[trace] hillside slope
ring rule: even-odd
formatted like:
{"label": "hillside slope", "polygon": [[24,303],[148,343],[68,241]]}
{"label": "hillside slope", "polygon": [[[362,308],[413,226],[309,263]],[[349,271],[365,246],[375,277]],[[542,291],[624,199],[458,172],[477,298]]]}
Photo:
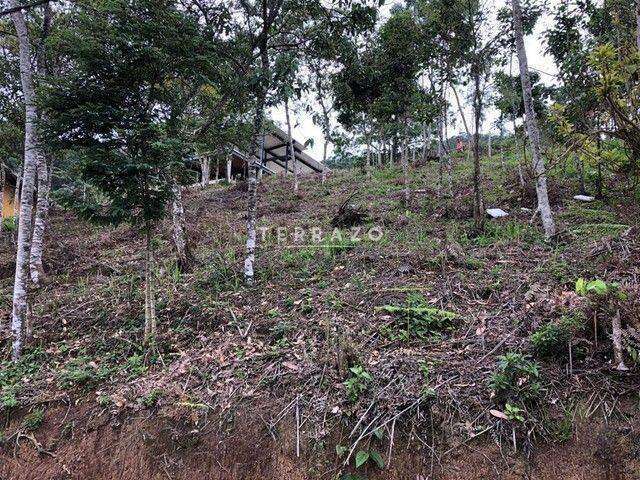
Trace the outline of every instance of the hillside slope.
{"label": "hillside slope", "polygon": [[[260,185],[259,226],[264,228],[257,255],[257,286],[243,286],[245,185],[217,186],[185,193],[190,236],[198,262],[191,273],[180,273],[173,258],[168,224],[159,229],[156,243],[159,337],[153,349],[143,349],[142,240],[131,227],[97,228],[79,220],[70,212],[54,211],[46,253],[48,281],[33,297],[30,320],[32,333],[24,359],[19,364],[3,363],[0,370],[1,406],[5,421],[0,452],[0,479],[97,478],[218,478],[222,479],[383,478],[639,478],[638,374],[635,331],[640,328],[638,208],[622,195],[586,204],[574,201],[572,186],[551,182],[551,196],[562,232],[557,241],[546,244],[531,211],[536,195],[517,188],[514,175],[498,165],[486,164],[486,204],[509,211],[509,217],[487,221],[485,232],[473,235],[468,172],[458,164],[454,199],[438,199],[435,164],[412,169],[412,203],[404,209],[398,170],[376,170],[369,181],[361,172],[337,172],[323,185],[316,177],[303,180],[299,197],[292,194],[289,180],[269,177]],[[1,318],[9,319],[14,255],[9,235],[4,234],[0,258]],[[620,315],[625,332],[628,373],[612,369],[611,316]],[[600,296],[574,290],[577,279],[602,280],[607,291]],[[4,321],[1,333],[3,358],[8,358],[9,335]],[[334,218],[342,205],[353,205],[357,214]]]}

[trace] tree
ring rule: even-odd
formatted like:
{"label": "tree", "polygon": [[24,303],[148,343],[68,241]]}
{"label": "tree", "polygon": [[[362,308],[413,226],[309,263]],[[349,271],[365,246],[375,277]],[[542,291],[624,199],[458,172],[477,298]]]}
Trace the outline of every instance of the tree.
{"label": "tree", "polygon": [[256,217],[258,173],[263,167],[261,141],[263,137],[266,117],[265,110],[274,99],[273,95],[278,85],[286,81],[274,67],[281,55],[303,56],[311,43],[321,36],[329,38],[338,37],[350,29],[358,29],[360,24],[370,19],[375,10],[357,1],[339,1],[323,3],[310,0],[263,0],[247,1],[243,0],[231,3],[230,7],[233,13],[228,17],[234,21],[230,28],[244,49],[243,61],[249,64],[248,72],[252,72],[251,81],[254,112],[253,123],[254,155],[248,160],[247,230],[246,253],[244,264],[245,284],[254,285],[254,269],[256,245]]}
{"label": "tree", "polygon": [[[51,184],[53,163],[49,152],[44,148],[39,151],[37,170],[37,198],[30,253],[30,276],[34,285],[39,286],[44,277],[43,258],[44,241],[49,207],[49,195]],[[39,77],[45,79],[49,74],[48,60],[44,46],[51,31],[52,11],[50,4],[46,3],[43,7],[42,33],[36,61],[37,69]]]}
{"label": "tree", "polygon": [[524,35],[522,17],[522,12],[519,0],[512,0],[515,39],[518,56],[520,73],[526,117],[527,132],[531,143],[532,153],[533,170],[536,176],[536,190],[538,202],[538,208],[542,221],[546,238],[552,238],[556,234],[555,224],[548,197],[546,171],[540,145],[540,137],[536,115],[533,103],[532,90],[524,42]]}
{"label": "tree", "polygon": [[164,217],[167,204],[174,201],[173,215],[181,216],[176,180],[189,153],[188,133],[182,129],[183,119],[198,91],[206,87],[207,74],[214,66],[215,56],[208,38],[201,31],[197,19],[181,10],[172,0],[117,0],[107,3],[96,0],[86,0],[73,10],[68,21],[72,27],[58,33],[55,46],[71,68],[53,80],[47,90],[46,101],[52,147],[76,158],[75,167],[82,180],[92,188],[85,202],[74,198],[67,199],[83,216],[96,223],[117,224],[125,222],[138,229],[144,242],[145,316],[144,341],[151,342],[156,334],[156,314],[154,282],[153,236],[158,222]]}
{"label": "tree", "polygon": [[[40,146],[36,129],[38,118],[37,104],[31,62],[31,45],[27,27],[22,10],[15,10],[10,14],[18,36],[20,72],[25,110],[24,166],[22,177],[22,193],[20,199],[16,261],[11,328],[13,337],[12,358],[15,362],[21,357],[23,345],[23,329],[26,321],[27,307],[27,287],[29,271],[29,254],[31,239],[33,198],[35,189],[35,180]],[[19,6],[16,0],[9,0],[9,6],[14,9]]]}

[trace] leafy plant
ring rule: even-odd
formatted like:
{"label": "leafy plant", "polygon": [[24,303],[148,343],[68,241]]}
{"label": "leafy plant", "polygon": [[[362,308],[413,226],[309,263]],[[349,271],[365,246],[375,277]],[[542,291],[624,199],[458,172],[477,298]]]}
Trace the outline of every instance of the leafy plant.
{"label": "leafy plant", "polygon": [[438,335],[445,331],[453,329],[454,325],[453,321],[458,317],[456,313],[432,307],[428,305],[424,297],[419,294],[409,294],[407,298],[405,305],[401,306],[391,305],[385,305],[379,308],[384,311],[392,314],[399,319],[400,327],[396,332],[390,332],[390,335],[398,338],[402,340],[407,341],[414,337],[421,339],[431,338],[435,335]]}
{"label": "leafy plant", "polygon": [[627,296],[620,289],[618,283],[606,282],[600,279],[597,279],[588,281],[583,278],[578,278],[575,285],[575,290],[578,295],[585,296],[606,297],[612,295],[616,295],[618,299],[624,300]]}
{"label": "leafy plant", "polygon": [[538,398],[542,392],[542,386],[539,380],[539,368],[537,363],[529,359],[525,355],[514,352],[510,352],[505,355],[498,358],[498,364],[496,369],[492,374],[490,380],[490,386],[498,398],[507,402],[529,402]]}
{"label": "leafy plant", "polygon": [[509,420],[515,420],[520,422],[524,422],[525,420],[523,413],[524,413],[524,410],[514,405],[507,403],[505,406],[505,413]]}
{"label": "leafy plant", "polygon": [[42,424],[44,420],[44,409],[37,409],[24,417],[22,425],[26,431],[34,431],[38,429]]}
{"label": "leafy plant", "polygon": [[366,389],[368,385],[373,379],[371,375],[360,365],[356,365],[349,369],[352,375],[344,382],[349,398],[355,402]]}
{"label": "leafy plant", "polygon": [[553,357],[558,358],[564,357],[567,353],[569,343],[579,331],[584,329],[583,319],[579,316],[563,316],[558,322],[551,322],[541,326],[530,337],[534,350],[539,357],[545,358],[549,358]]}
{"label": "leafy plant", "polygon": [[380,469],[384,468],[385,464],[384,460],[378,452],[374,450],[361,450],[356,453],[355,464],[356,468],[359,468],[366,464],[369,460],[373,461]]}

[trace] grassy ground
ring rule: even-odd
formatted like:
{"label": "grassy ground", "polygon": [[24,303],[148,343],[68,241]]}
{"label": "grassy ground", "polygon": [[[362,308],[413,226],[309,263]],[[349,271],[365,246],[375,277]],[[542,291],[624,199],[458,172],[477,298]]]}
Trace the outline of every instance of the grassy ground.
{"label": "grassy ground", "polygon": [[[490,431],[494,438],[529,452],[536,443],[568,441],[573,435],[575,422],[595,414],[624,421],[637,414],[638,304],[638,206],[634,199],[619,193],[588,204],[575,202],[576,180],[558,171],[551,175],[550,194],[560,229],[558,239],[546,243],[537,220],[531,221],[535,191],[519,187],[512,160],[503,165],[497,158],[484,161],[486,207],[499,207],[511,213],[506,219],[488,220],[482,234],[472,234],[470,168],[459,160],[454,167],[454,198],[437,196],[437,165],[415,166],[411,172],[412,200],[404,207],[399,169],[375,170],[370,178],[358,171],[335,172],[324,185],[316,177],[303,180],[299,196],[292,195],[290,180],[269,177],[260,185],[259,226],[266,230],[257,252],[257,286],[245,288],[242,277],[245,194],[243,185],[213,187],[185,195],[189,233],[198,262],[191,273],[180,273],[173,258],[167,224],[156,235],[159,337],[153,349],[142,348],[143,302],[140,234],[130,227],[107,229],[86,225],[67,212],[55,211],[47,247],[48,284],[33,293],[30,320],[32,334],[23,360],[15,365],[5,360],[0,367],[0,407],[8,420],[15,411],[29,414],[18,424],[8,422],[5,439],[24,431],[36,432],[52,403],[66,402],[115,416],[150,411],[185,411],[195,426],[214,412],[229,421],[241,411],[261,408],[265,435],[274,434],[283,416],[302,410],[306,422],[305,445],[319,446],[363,469],[385,462],[396,424],[442,455],[458,442]],[[9,318],[14,251],[6,234],[0,259],[1,318]],[[611,369],[610,319],[619,312],[624,326],[628,373]],[[340,206],[348,199],[367,216],[358,229],[336,231],[331,223]],[[353,438],[328,441],[330,432],[342,426],[355,429]],[[592,283],[589,291],[575,293],[578,278]],[[2,332],[3,358],[8,358],[9,334]]]}

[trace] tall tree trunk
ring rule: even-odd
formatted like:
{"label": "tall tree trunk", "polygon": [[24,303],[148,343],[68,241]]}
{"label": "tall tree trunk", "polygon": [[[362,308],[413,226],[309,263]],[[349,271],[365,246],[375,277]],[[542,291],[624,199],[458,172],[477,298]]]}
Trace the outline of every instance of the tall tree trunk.
{"label": "tall tree trunk", "polygon": [[445,158],[444,157],[445,153],[444,144],[444,133],[443,116],[444,108],[442,107],[440,113],[437,118],[437,123],[438,143],[437,147],[438,163],[439,163],[438,168],[439,179],[438,188],[438,196],[440,196],[442,191],[444,187],[443,182],[443,175]]}
{"label": "tall tree trunk", "polygon": [[201,185],[203,188],[209,185],[210,179],[210,175],[211,163],[210,158],[206,155],[200,156],[201,176]]}
{"label": "tall tree trunk", "polygon": [[[246,251],[246,257],[244,263],[244,269],[245,283],[250,286],[254,284],[254,269],[256,242],[257,189],[257,181],[259,164],[254,160],[250,160],[248,166],[247,232]],[[262,41],[260,45],[261,75],[261,81],[257,87],[256,94],[256,110],[253,128],[255,147],[255,156],[261,164],[264,154],[264,138],[263,134],[264,114],[267,93],[269,88],[268,80],[269,70],[268,43],[267,32],[263,30]],[[263,2],[263,21],[266,22],[267,12],[267,4]]]}
{"label": "tall tree trunk", "polygon": [[[44,239],[48,221],[49,203],[49,195],[52,178],[53,161],[45,150],[39,149],[37,172],[37,199],[30,254],[30,276],[34,285],[39,286],[44,278],[43,257]],[[40,77],[47,77],[49,73],[44,47],[44,43],[49,35],[51,29],[52,13],[50,4],[46,3],[43,8],[43,34],[37,56],[37,67]]]}
{"label": "tall tree trunk", "polygon": [[526,117],[526,124],[532,150],[533,164],[533,169],[536,176],[536,190],[539,210],[546,238],[554,237],[556,229],[549,201],[547,187],[547,180],[544,162],[541,153],[540,138],[536,114],[533,106],[531,82],[529,77],[527,57],[524,42],[521,5],[519,0],[512,0],[514,23],[514,28],[520,73]]}
{"label": "tall tree trunk", "polygon": [[151,226],[148,221],[145,227],[145,258],[144,265],[145,287],[145,314],[144,337],[144,344],[148,344],[154,341],[157,331],[155,292],[154,279],[154,270],[153,266],[154,258],[152,246],[151,230]]}
{"label": "tall tree trunk", "polygon": [[288,140],[288,149],[293,167],[293,180],[294,178],[293,189],[294,193],[297,193],[299,188],[297,163],[296,158],[294,144],[290,119],[289,102],[288,97],[285,101],[285,112],[287,128]]}
{"label": "tall tree trunk", "polygon": [[484,217],[482,191],[482,184],[480,154],[480,129],[482,110],[482,95],[480,87],[480,77],[481,73],[479,64],[473,67],[474,73],[474,129],[472,143],[474,171],[473,181],[474,193],[474,208],[473,212],[475,229],[479,231],[484,227]]}
{"label": "tall tree trunk", "polygon": [[227,183],[231,183],[232,165],[232,158],[231,154],[228,154],[226,158],[225,173],[225,179]]}
{"label": "tall tree trunk", "polygon": [[640,50],[640,0],[636,0],[636,45],[639,50]]}
{"label": "tall tree trunk", "polygon": [[325,138],[323,145],[322,169],[321,175],[322,179],[322,183],[324,184],[326,180],[326,164],[328,145],[328,140]]}
{"label": "tall tree trunk", "polygon": [[44,238],[46,229],[49,206],[49,195],[51,180],[51,174],[50,167],[47,163],[46,156],[41,154],[38,159],[37,172],[37,199],[36,208],[30,252],[30,273],[31,279],[34,285],[39,286],[44,279],[43,256]]}
{"label": "tall tree trunk", "polygon": [[[526,186],[526,184],[523,172],[522,163],[523,163],[522,158],[518,155],[519,141],[519,137],[517,132],[516,119],[515,114],[512,119],[513,124],[514,136],[514,150],[516,157],[517,161],[517,165],[516,167],[520,185],[523,190]],[[526,152],[526,141],[523,137],[523,156]]]}
{"label": "tall tree trunk", "polygon": [[181,271],[188,272],[193,264],[194,258],[189,245],[186,227],[186,222],[182,197],[182,188],[174,178],[172,185],[172,219],[173,239],[177,257],[177,264]]}
{"label": "tall tree trunk", "polygon": [[[19,48],[20,73],[25,107],[25,124],[24,169],[22,183],[22,192],[20,196],[20,207],[17,240],[16,263],[13,297],[12,317],[11,328],[13,337],[12,358],[15,362],[22,355],[23,341],[23,327],[26,322],[27,302],[28,265],[32,225],[32,212],[36,173],[38,161],[38,143],[36,125],[38,117],[31,62],[31,47],[27,29],[22,10],[18,10],[10,14],[17,33]],[[17,0],[9,0],[9,7],[19,7]]]}
{"label": "tall tree trunk", "polygon": [[368,178],[371,178],[371,150],[370,137],[368,133],[365,133],[366,151],[366,161],[365,168],[367,175]]}
{"label": "tall tree trunk", "polygon": [[404,205],[406,207],[408,207],[410,199],[409,185],[408,180],[408,151],[407,151],[406,126],[403,130],[402,143],[401,159],[402,165],[402,172],[404,192],[403,191]]}
{"label": "tall tree trunk", "polygon": [[427,123],[423,121],[422,130],[422,137],[423,143],[421,156],[422,158],[422,163],[426,163],[427,159],[428,147],[428,134]]}
{"label": "tall tree trunk", "polygon": [[579,175],[579,190],[581,195],[586,195],[586,188],[584,170],[584,160],[577,155],[575,155],[575,159],[576,165]]}

